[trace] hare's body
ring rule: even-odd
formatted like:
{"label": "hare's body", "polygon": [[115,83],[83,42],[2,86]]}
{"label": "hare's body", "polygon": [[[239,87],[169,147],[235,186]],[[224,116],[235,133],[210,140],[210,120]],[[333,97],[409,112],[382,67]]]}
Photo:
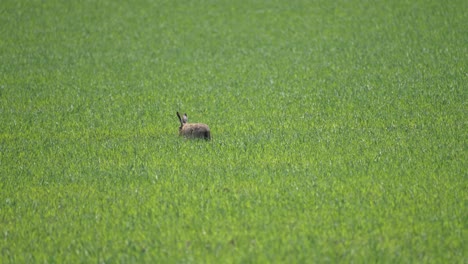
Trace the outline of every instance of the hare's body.
{"label": "hare's body", "polygon": [[182,119],[180,115],[177,111],[177,115],[181,124],[179,128],[179,135],[188,138],[197,138],[209,140],[211,139],[211,134],[208,125],[200,123],[187,123],[187,116],[185,113]]}
{"label": "hare's body", "polygon": [[183,126],[181,130],[179,131],[180,135],[184,136],[188,138],[197,138],[210,139],[210,131],[209,127],[205,124],[197,123],[188,123]]}

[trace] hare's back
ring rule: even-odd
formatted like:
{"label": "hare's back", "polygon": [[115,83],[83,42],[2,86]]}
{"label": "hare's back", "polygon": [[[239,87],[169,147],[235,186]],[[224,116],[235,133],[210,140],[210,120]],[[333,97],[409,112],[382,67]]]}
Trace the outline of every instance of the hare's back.
{"label": "hare's back", "polygon": [[209,127],[205,124],[199,123],[188,123],[190,124],[185,124],[182,129],[182,134],[187,137],[204,138],[210,138],[210,131]]}

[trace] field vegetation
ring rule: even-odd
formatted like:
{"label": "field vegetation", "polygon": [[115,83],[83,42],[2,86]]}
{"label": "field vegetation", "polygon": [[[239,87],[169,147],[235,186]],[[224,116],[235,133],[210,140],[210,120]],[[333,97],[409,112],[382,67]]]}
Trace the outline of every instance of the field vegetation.
{"label": "field vegetation", "polygon": [[[468,5],[466,1],[408,0],[384,1],[349,0],[197,1],[117,1],[1,0],[0,13],[0,263],[406,263],[467,263],[467,119]],[[211,127],[212,141],[180,139],[176,111],[188,114],[190,122],[205,122]]]}

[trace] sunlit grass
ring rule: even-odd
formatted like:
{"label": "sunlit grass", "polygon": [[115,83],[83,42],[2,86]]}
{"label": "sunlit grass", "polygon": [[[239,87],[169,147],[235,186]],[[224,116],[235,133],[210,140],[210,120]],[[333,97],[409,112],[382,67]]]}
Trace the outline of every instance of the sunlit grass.
{"label": "sunlit grass", "polygon": [[[0,175],[0,242],[2,263],[56,262],[61,263],[222,262],[251,263],[274,262],[388,262],[466,263],[466,61],[466,3],[462,1],[447,3],[428,1],[369,3],[365,1],[225,2],[113,2],[7,1],[0,6]],[[176,111],[187,112],[191,122],[205,122],[211,127],[212,141],[179,139]]]}

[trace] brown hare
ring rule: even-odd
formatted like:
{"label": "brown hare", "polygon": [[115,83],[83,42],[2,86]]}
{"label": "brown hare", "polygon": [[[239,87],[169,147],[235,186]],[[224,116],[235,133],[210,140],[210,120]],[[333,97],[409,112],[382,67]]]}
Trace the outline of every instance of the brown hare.
{"label": "brown hare", "polygon": [[176,112],[180,122],[179,133],[179,135],[188,138],[196,138],[210,140],[211,136],[209,127],[205,124],[199,123],[187,123],[188,119],[186,113],[182,118],[179,113],[180,112]]}

